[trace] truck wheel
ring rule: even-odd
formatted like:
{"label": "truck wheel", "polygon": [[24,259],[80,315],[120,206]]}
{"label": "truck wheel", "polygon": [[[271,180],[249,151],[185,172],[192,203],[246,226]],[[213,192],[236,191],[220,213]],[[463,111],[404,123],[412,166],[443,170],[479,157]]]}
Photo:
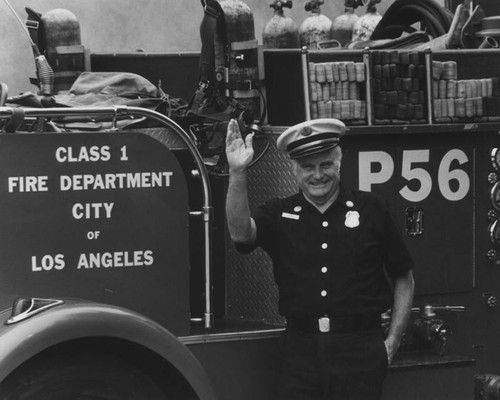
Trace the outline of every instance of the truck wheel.
{"label": "truck wheel", "polygon": [[80,354],[69,356],[38,357],[17,369],[0,384],[0,400],[7,400],[134,400],[143,399],[154,400],[165,400],[169,398],[153,380],[138,368],[125,360],[111,354]]}

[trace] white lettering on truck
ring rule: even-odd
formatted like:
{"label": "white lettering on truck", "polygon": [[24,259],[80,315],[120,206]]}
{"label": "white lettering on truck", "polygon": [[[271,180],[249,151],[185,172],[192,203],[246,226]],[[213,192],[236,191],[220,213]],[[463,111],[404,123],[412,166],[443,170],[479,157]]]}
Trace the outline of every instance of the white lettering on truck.
{"label": "white lettering on truck", "polygon": [[[416,181],[419,185],[413,185],[413,189],[406,185],[399,190],[400,195],[406,200],[412,202],[419,202],[425,200],[431,193],[433,186],[433,178],[425,167],[430,160],[430,149],[420,149],[418,150],[402,150],[401,176],[409,182]],[[452,164],[464,165],[470,161],[466,153],[459,149],[450,149],[440,160],[437,176],[437,185],[442,196],[449,201],[459,201],[465,198],[471,189],[471,182],[469,174],[465,170],[458,168],[452,169]],[[359,190],[371,191],[373,185],[386,183],[393,177],[395,164],[391,155],[383,151],[365,151],[359,153]],[[421,165],[417,168],[415,164]]]}
{"label": "white lettering on truck", "polygon": [[57,270],[62,270],[65,266],[64,255],[58,254],[54,256],[50,255],[45,255],[38,259],[36,255],[31,257],[32,261],[32,272],[46,271]]}
{"label": "white lettering on truck", "polygon": [[78,149],[74,149],[71,147],[61,147],[57,148],[55,153],[55,157],[58,162],[88,162],[105,161],[109,161],[111,157],[110,150],[110,146],[92,146],[88,148],[83,146]]}
{"label": "white lettering on truck", "polygon": [[114,203],[75,203],[72,208],[72,214],[75,219],[96,219],[103,218],[110,219]]}
{"label": "white lettering on truck", "polygon": [[86,269],[118,267],[132,267],[149,266],[153,264],[154,260],[152,250],[139,250],[131,252],[127,251],[119,252],[110,252],[98,253],[80,254],[77,269]]}
{"label": "white lettering on truck", "polygon": [[121,189],[136,189],[145,188],[170,187],[171,183],[171,178],[174,172],[164,171],[159,172],[116,173],[94,174],[60,175],[60,191],[100,190]]}
{"label": "white lettering on truck", "polygon": [[48,191],[47,182],[49,176],[12,176],[8,178],[8,189],[9,193],[18,192],[43,192]]}

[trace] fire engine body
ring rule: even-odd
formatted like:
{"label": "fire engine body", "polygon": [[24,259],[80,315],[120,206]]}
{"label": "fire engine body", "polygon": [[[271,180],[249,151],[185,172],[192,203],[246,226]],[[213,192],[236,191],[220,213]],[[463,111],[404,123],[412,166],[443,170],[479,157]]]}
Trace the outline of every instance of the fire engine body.
{"label": "fire engine body", "polygon": [[[225,234],[224,203],[226,177],[210,174],[196,145],[196,139],[171,120],[148,110],[123,107],[99,110],[25,110],[26,118],[48,118],[71,115],[145,116],[162,122],[161,130],[112,128],[98,132],[45,133],[3,133],[0,137],[2,241],[0,290],[2,307],[0,333],[0,395],[34,393],[35,398],[50,398],[50,389],[60,386],[71,393],[60,377],[80,378],[88,387],[96,384],[96,399],[106,391],[104,382],[114,382],[113,390],[152,390],[151,398],[214,399],[272,399],[276,382],[279,336],[285,325],[275,308],[277,296],[269,258],[259,250],[248,256],[239,256]],[[384,390],[383,399],[495,399],[500,370],[498,334],[500,323],[496,306],[498,271],[498,155],[500,122],[493,120],[389,125],[371,124],[351,125],[343,141],[342,181],[345,185],[379,193],[391,202],[415,261],[416,292],[413,313],[398,356],[390,368]],[[363,53],[310,53],[306,63],[302,51],[268,51],[265,55],[269,120],[256,142],[257,153],[263,155],[250,171],[249,189],[252,208],[270,197],[287,195],[296,191],[286,158],[275,149],[275,138],[289,125],[307,118],[309,88],[306,80],[308,61],[323,61],[323,57],[352,57],[362,60]],[[486,67],[498,58],[498,51],[479,51],[484,75],[492,73]],[[9,120],[15,111],[2,107],[0,117]],[[387,326],[391,310],[381,316],[381,329]],[[287,71],[281,67],[288,56]]]}

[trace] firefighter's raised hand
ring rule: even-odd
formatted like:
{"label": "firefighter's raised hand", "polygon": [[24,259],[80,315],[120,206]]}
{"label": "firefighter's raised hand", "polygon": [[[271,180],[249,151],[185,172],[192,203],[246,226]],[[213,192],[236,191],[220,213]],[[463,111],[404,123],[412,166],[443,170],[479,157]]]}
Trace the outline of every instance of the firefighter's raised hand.
{"label": "firefighter's raised hand", "polygon": [[226,140],[226,154],[230,170],[233,172],[241,172],[246,170],[251,162],[254,154],[253,143],[253,133],[248,134],[243,141],[243,139],[237,121],[233,118],[228,125]]}

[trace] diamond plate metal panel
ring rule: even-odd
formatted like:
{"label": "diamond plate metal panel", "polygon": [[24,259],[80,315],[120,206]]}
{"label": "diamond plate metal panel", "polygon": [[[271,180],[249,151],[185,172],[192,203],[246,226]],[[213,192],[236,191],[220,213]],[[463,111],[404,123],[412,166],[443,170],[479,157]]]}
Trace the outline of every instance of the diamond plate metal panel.
{"label": "diamond plate metal panel", "polygon": [[[242,255],[237,252],[232,244],[228,242],[227,261],[227,315],[231,318],[242,318],[280,324],[285,320],[279,315],[277,307],[278,299],[278,292],[274,280],[271,260],[260,248],[248,255]],[[275,197],[285,197],[296,192],[295,180],[292,175],[288,157],[277,150],[275,142],[277,136],[269,134],[263,139],[254,141],[257,157],[267,144],[265,139],[269,140],[269,148],[265,154],[249,171],[248,184],[250,207],[255,208],[269,199]]]}

